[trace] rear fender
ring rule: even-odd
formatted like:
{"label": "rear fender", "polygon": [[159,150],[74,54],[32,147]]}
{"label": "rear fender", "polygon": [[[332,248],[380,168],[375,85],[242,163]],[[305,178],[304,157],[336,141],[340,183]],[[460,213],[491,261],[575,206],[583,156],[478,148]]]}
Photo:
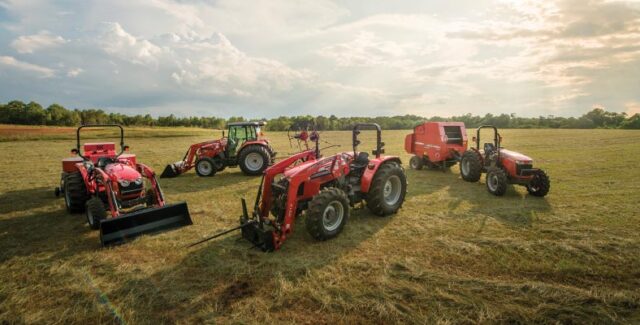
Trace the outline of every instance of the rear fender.
{"label": "rear fender", "polygon": [[362,177],[361,182],[361,193],[368,193],[370,187],[373,179],[377,171],[382,164],[394,162],[401,165],[401,161],[399,157],[393,156],[386,156],[379,159],[374,159],[370,160],[368,165]]}

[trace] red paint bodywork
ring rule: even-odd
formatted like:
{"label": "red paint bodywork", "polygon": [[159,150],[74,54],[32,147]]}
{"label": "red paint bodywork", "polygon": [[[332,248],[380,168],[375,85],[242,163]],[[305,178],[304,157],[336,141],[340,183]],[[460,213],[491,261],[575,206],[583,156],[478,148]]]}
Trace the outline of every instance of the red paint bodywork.
{"label": "red paint bodywork", "polygon": [[[419,157],[425,157],[432,162],[439,162],[447,160],[454,159],[454,151],[461,155],[466,151],[468,142],[464,123],[460,122],[427,122],[415,127],[413,133],[405,136],[405,152],[413,154]],[[448,138],[445,131],[445,127],[455,127],[460,128],[461,141],[458,143],[448,143]]]}
{"label": "red paint bodywork", "polygon": [[[350,174],[350,165],[354,159],[354,152],[342,153],[323,158],[317,158],[315,150],[308,150],[296,154],[269,167],[265,172],[262,188],[262,199],[259,208],[259,217],[264,222],[274,225],[273,242],[275,250],[279,249],[288,236],[293,230],[293,225],[301,204],[310,200],[321,191],[322,186]],[[272,206],[272,185],[279,174],[288,181],[287,196],[284,218],[281,224],[276,220],[269,217]],[[378,169],[384,162],[393,161],[400,163],[400,158],[393,156],[381,156],[370,159],[360,183],[360,192],[367,194],[373,178]]]}
{"label": "red paint bodywork", "polygon": [[[118,207],[117,201],[125,201],[143,198],[146,194],[143,186],[141,191],[127,194],[121,192],[120,181],[126,181],[133,182],[146,178],[150,183],[150,187],[155,189],[156,201],[158,207],[163,207],[165,203],[157,182],[153,170],[144,164],[137,163],[135,154],[124,153],[118,156],[115,150],[115,144],[111,142],[105,142],[103,143],[88,143],[83,146],[83,151],[82,155],[90,160],[91,164],[85,163],[83,159],[79,157],[72,157],[63,159],[62,164],[63,172],[69,173],[79,171],[83,178],[88,193],[92,194],[96,194],[104,192],[109,206],[111,217],[119,217],[122,213],[122,209]],[[100,158],[105,158],[116,159],[116,161],[108,164],[101,169],[97,165]],[[92,176],[88,168],[93,168],[94,173]]]}

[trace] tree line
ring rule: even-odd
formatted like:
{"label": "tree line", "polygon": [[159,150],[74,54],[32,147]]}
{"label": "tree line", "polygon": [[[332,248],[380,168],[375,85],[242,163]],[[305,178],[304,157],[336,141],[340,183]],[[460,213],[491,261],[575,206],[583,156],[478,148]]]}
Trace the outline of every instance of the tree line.
{"label": "tree line", "polygon": [[[605,128],[640,129],[640,113],[629,116],[625,113],[610,112],[600,108],[595,108],[580,117],[560,117],[554,116],[520,117],[515,114],[502,114],[498,115],[488,114],[481,116],[469,114],[449,117],[425,117],[414,115],[367,117],[307,116],[296,116],[292,117],[282,116],[270,119],[262,119],[267,121],[267,129],[275,131],[284,131],[290,128],[298,129],[313,125],[319,130],[349,130],[355,123],[377,123],[384,129],[410,129],[425,121],[453,121],[464,122],[467,127],[471,128],[487,124],[496,126],[500,128],[557,128],[580,129]],[[195,127],[223,129],[228,122],[246,121],[243,117],[231,117],[227,119],[216,117],[178,117],[172,114],[155,118],[148,114],[144,115],[130,115],[119,113],[108,113],[101,109],[75,109],[71,110],[57,104],[53,104],[45,108],[33,101],[28,103],[16,100],[0,105],[0,124],[71,126],[87,124],[102,124],[113,123],[128,126],[142,126]]]}

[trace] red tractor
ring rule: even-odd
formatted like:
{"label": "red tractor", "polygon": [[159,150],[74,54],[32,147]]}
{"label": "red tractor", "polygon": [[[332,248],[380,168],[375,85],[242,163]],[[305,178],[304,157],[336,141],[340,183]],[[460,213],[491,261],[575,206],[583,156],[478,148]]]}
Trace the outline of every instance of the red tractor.
{"label": "red tractor", "polygon": [[[56,196],[63,194],[67,210],[71,213],[86,212],[87,221],[91,229],[100,229],[100,239],[103,246],[120,243],[143,234],[192,224],[187,204],[183,202],[171,205],[165,204],[164,197],[156,178],[154,171],[147,166],[136,161],[136,155],[128,153],[129,147],[124,144],[124,129],[119,125],[84,125],[76,130],[77,142],[76,147],[70,152],[78,157],[62,159],[62,167],[61,186],[55,190]],[[116,153],[116,148],[114,142],[85,143],[82,154],[80,150],[80,130],[88,128],[104,128],[115,127],[120,129],[120,152]]]}
{"label": "red tractor", "polygon": [[224,130],[222,139],[208,141],[191,145],[182,161],[167,165],[160,178],[175,177],[195,167],[197,175],[203,177],[214,176],[216,172],[221,171],[228,167],[240,167],[244,174],[252,176],[261,175],[266,168],[274,162],[276,153],[271,146],[269,140],[262,138],[261,128],[267,122],[237,122],[228,124],[228,136],[225,138]]}
{"label": "red tractor", "polygon": [[[315,142],[315,148],[298,153],[275,164],[265,171],[256,199],[253,213],[249,215],[247,211],[246,202],[242,200],[243,214],[240,218],[240,226],[223,232],[203,240],[193,245],[215,238],[234,230],[241,229],[243,237],[264,251],[272,251],[280,248],[293,231],[295,218],[304,211],[306,215],[305,222],[307,230],[316,240],[326,240],[337,236],[343,229],[350,215],[350,207],[364,201],[370,211],[379,216],[384,216],[396,213],[401,207],[404,201],[407,185],[406,177],[399,158],[394,156],[383,156],[384,144],[381,140],[381,128],[376,124],[357,124],[353,130],[353,152],[345,152],[324,158],[320,156],[319,137],[316,132],[311,133],[310,140]],[[360,143],[358,136],[362,127],[375,127],[377,134],[377,143],[371,160],[368,153],[357,149]]]}
{"label": "red tractor", "polygon": [[[478,127],[476,136],[472,139],[476,143],[476,147],[468,150],[462,156],[460,168],[462,177],[465,181],[472,182],[477,182],[480,178],[482,173],[487,173],[486,178],[486,185],[489,192],[497,196],[502,196],[506,191],[508,184],[516,184],[525,186],[530,194],[535,196],[542,197],[548,194],[550,187],[550,180],[546,173],[541,169],[533,168],[533,160],[529,157],[517,152],[512,151],[505,149],[500,146],[502,139],[496,127],[489,125]],[[484,128],[489,128],[494,130],[493,143],[484,143],[483,150],[480,150],[480,131]]]}
{"label": "red tractor", "polygon": [[414,154],[411,158],[409,166],[413,169],[420,170],[425,166],[430,169],[443,168],[448,168],[456,164],[467,148],[467,138],[465,125],[461,122],[426,122],[415,127],[413,133],[405,136],[405,149],[407,153]]}

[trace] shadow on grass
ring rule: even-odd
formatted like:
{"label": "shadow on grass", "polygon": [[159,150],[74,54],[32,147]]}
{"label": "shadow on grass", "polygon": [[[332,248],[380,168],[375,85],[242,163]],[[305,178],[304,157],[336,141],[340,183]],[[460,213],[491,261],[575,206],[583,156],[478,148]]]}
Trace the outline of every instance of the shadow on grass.
{"label": "shadow on grass", "polygon": [[[249,302],[258,297],[278,300],[278,290],[283,282],[295,286],[297,282],[307,280],[313,271],[324,268],[331,269],[332,262],[344,255],[358,249],[364,241],[372,237],[390,222],[392,217],[382,218],[373,215],[366,209],[352,210],[352,215],[341,234],[336,238],[326,241],[315,241],[305,230],[303,216],[298,218],[293,235],[287,240],[281,250],[269,253],[262,252],[254,248],[236,232],[193,248],[179,264],[173,267],[159,271],[145,278],[128,281],[118,288],[107,294],[112,297],[127,297],[126,306],[131,306],[138,315],[150,315],[146,321],[199,323],[208,322],[220,317],[225,318],[244,308],[236,303]],[[270,308],[287,308],[288,301],[286,297],[281,297],[285,302],[275,302]]]}
{"label": "shadow on grass", "polygon": [[227,169],[225,171],[218,173],[211,177],[200,177],[194,172],[188,172],[174,178],[167,178],[159,179],[160,185],[165,189],[170,189],[177,193],[191,193],[205,191],[224,187],[232,185],[238,185],[254,181],[259,182],[260,178],[259,176],[249,176],[245,175],[237,168]]}
{"label": "shadow on grass", "polygon": [[451,201],[449,204],[450,215],[455,213],[453,211],[463,204],[472,206],[465,214],[490,217],[506,225],[518,227],[530,227],[537,213],[545,213],[553,210],[545,198],[536,197],[527,193],[523,186],[513,185],[509,185],[503,197],[495,196],[488,192],[483,177],[480,182],[473,183],[465,182],[458,178],[456,183],[449,186],[448,191]]}
{"label": "shadow on grass", "polygon": [[45,187],[37,187],[39,188],[34,188],[11,191],[0,194],[0,214],[6,214],[24,210],[28,210],[43,202],[60,199],[55,197],[53,188]]}
{"label": "shadow on grass", "polygon": [[68,215],[64,209],[45,213],[36,213],[20,217],[0,219],[0,264],[14,257],[21,256],[28,256],[34,254],[55,252],[54,256],[50,257],[51,260],[56,260],[73,255],[84,249],[92,247],[97,248],[99,244],[96,239],[84,236],[90,232],[83,215]]}
{"label": "shadow on grass", "polygon": [[406,197],[409,198],[416,196],[427,195],[437,192],[450,185],[451,183],[456,181],[458,177],[455,167],[444,169],[436,169],[434,170],[425,168],[421,170],[417,170],[407,169],[405,170],[407,178],[408,186]]}

